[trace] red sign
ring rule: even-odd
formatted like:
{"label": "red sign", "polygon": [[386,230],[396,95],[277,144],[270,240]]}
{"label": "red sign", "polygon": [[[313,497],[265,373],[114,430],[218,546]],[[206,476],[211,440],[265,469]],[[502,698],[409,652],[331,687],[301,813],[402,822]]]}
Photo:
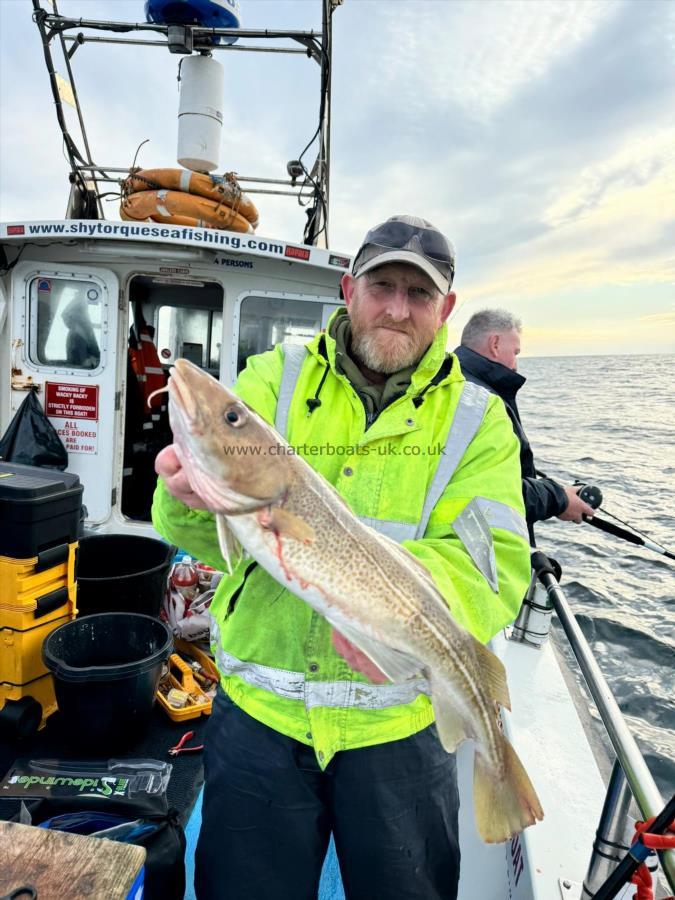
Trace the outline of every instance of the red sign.
{"label": "red sign", "polygon": [[285,256],[288,257],[304,260],[310,260],[310,251],[304,248],[295,247],[291,246],[286,246],[285,251]]}
{"label": "red sign", "polygon": [[16,235],[21,235],[25,234],[25,227],[22,225],[8,225],[7,228],[7,236]]}
{"label": "red sign", "polygon": [[81,385],[45,382],[45,410],[48,417],[98,420],[98,385]]}

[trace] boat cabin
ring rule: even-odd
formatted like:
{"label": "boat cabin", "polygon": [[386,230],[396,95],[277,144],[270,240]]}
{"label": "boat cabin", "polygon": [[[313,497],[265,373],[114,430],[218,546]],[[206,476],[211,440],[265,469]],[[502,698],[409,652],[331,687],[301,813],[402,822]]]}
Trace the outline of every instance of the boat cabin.
{"label": "boat cabin", "polygon": [[[1,243],[6,271],[0,280],[0,364],[4,373],[0,403],[0,430],[4,431],[29,391],[33,390],[68,451],[68,467],[83,483],[87,525],[102,531],[147,531],[155,482],[154,457],[171,439],[164,394],[147,401],[153,391],[165,386],[170,368],[178,357],[187,358],[231,386],[250,355],[260,353],[283,341],[303,343],[323,327],[339,304],[339,280],[350,264],[350,257],[319,248],[259,237],[203,229],[150,226],[143,223],[72,222],[93,233],[64,239],[58,233],[64,222],[4,225]],[[208,243],[213,236],[224,239],[224,247]]]}

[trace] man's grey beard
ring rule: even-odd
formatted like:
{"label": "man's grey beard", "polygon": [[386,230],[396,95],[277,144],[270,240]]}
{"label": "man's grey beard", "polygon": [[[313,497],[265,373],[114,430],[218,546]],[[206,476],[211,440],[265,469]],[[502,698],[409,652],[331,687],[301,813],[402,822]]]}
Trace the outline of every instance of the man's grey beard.
{"label": "man's grey beard", "polygon": [[368,369],[379,374],[389,375],[413,365],[419,361],[424,354],[424,350],[420,351],[419,347],[415,346],[416,342],[408,336],[408,349],[397,352],[392,348],[388,348],[389,352],[384,352],[377,347],[376,335],[369,333],[355,335],[352,329],[352,352]]}

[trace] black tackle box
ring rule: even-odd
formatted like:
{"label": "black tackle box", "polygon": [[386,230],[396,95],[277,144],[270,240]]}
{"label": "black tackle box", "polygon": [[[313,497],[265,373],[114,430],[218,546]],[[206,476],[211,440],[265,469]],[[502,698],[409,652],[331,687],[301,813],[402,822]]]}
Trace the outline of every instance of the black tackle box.
{"label": "black tackle box", "polygon": [[83,487],[77,475],[71,473],[31,466],[0,462],[0,556],[21,559],[31,558],[52,547],[77,541],[81,515]]}

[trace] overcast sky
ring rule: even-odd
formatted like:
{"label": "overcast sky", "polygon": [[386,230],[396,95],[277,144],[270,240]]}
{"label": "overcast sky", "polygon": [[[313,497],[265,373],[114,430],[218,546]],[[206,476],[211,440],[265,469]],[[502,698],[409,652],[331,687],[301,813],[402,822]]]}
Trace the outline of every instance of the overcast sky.
{"label": "overcast sky", "polygon": [[[458,309],[450,325],[456,336],[473,310],[500,305],[523,317],[525,355],[675,352],[675,2],[656,0],[346,0],[334,15],[331,219],[331,247],[353,253],[368,226],[402,211],[424,216],[441,228],[456,245]],[[0,82],[2,86],[0,178],[1,220],[16,221],[62,218],[68,193],[67,173],[31,0],[0,0]],[[163,49],[84,44],[72,61],[94,161],[110,166],[131,166],[137,146],[147,138],[138,162],[147,168],[176,165],[177,58]],[[298,157],[318,123],[318,66],[305,57],[222,52],[215,57],[225,65],[224,129],[220,171],[284,178],[287,160]],[[241,0],[243,22],[248,27],[320,28],[319,0]],[[300,241],[305,213],[293,199],[260,197],[260,234]],[[61,15],[143,22],[143,0],[59,0]],[[106,217],[118,219],[118,202],[107,202]]]}

